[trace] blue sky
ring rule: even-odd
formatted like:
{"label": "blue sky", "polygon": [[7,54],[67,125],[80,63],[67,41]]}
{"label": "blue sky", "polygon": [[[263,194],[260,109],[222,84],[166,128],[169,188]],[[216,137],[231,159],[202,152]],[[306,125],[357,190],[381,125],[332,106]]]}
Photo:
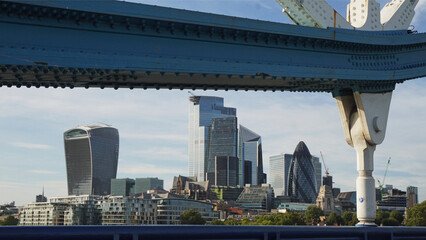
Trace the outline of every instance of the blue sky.
{"label": "blue sky", "polygon": [[[78,125],[106,123],[118,128],[120,133],[120,151],[118,177],[158,177],[164,179],[166,189],[170,188],[173,175],[187,175],[188,91],[108,89],[46,89],[8,88],[2,87],[0,91],[0,160],[0,204],[13,201],[20,205],[34,201],[35,195],[40,193],[44,185],[47,197],[67,195],[64,149],[62,136],[63,132]],[[259,134],[263,137],[264,163],[268,174],[269,156],[281,153],[292,153],[299,141],[304,140],[312,154],[318,156],[321,150],[336,186],[345,191],[354,190],[357,173],[355,151],[345,142],[335,101],[329,93],[296,93],[201,91],[194,91],[195,94],[225,97],[225,106],[237,108],[238,122]],[[398,85],[393,96],[385,142],[376,148],[374,176],[382,179],[388,157],[392,158],[386,182],[400,189],[413,185],[419,187],[420,201],[426,199],[426,166],[425,162],[426,130],[423,126],[426,120],[426,79],[417,79]],[[276,22],[289,23],[278,4],[273,0],[136,0],[137,2]],[[420,32],[426,32],[426,0],[420,0],[413,23]],[[347,0],[330,0],[329,3],[345,16]],[[378,1],[383,5],[387,1]]]}

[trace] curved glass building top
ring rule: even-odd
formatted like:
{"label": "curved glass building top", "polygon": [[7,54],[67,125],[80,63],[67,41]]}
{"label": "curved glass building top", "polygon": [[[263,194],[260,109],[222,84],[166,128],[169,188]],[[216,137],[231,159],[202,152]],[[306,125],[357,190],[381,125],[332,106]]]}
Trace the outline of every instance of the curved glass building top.
{"label": "curved glass building top", "polygon": [[315,203],[317,195],[316,187],[317,183],[316,182],[315,171],[314,166],[312,161],[312,157],[307,147],[303,141],[298,143],[291,160],[289,172],[288,191],[289,196],[294,197],[298,202],[311,203]]}
{"label": "curved glass building top", "polygon": [[87,194],[102,195],[110,194],[110,185],[111,179],[116,178],[119,149],[119,135],[117,129],[107,126],[94,125],[90,126],[79,127],[69,130],[64,133],[64,142],[67,173],[68,187],[68,195],[83,195]]}

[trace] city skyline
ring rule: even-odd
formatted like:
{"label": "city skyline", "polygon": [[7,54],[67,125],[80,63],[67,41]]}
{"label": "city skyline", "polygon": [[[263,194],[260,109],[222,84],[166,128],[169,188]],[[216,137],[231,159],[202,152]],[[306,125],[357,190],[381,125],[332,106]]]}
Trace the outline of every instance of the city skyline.
{"label": "city skyline", "polygon": [[[120,89],[116,91],[109,89],[23,89],[1,87],[0,92],[0,109],[2,113],[0,117],[0,139],[2,154],[0,169],[2,173],[0,180],[0,204],[16,200],[18,205],[34,201],[35,195],[40,194],[44,185],[47,197],[66,196],[66,175],[63,145],[61,138],[63,131],[77,125],[105,122],[119,129],[121,141],[118,177],[158,177],[165,180],[165,189],[171,188],[172,176],[187,175],[187,128],[187,99],[189,95],[186,91],[150,90],[136,90]],[[224,97],[227,105],[237,108],[241,124],[255,130],[262,136],[265,165],[269,164],[268,157],[282,152],[291,153],[296,143],[301,140],[305,141],[314,155],[319,156],[319,151],[323,152],[328,167],[337,187],[347,191],[355,189],[356,168],[355,151],[345,142],[335,101],[328,93],[297,93],[197,91],[194,94]],[[423,151],[426,141],[423,137],[426,132],[421,126],[426,118],[426,98],[421,94],[426,88],[423,78],[396,86],[391,107],[386,140],[376,149],[374,178],[382,180],[387,158],[391,155],[393,162],[389,169],[386,183],[403,190],[410,185],[419,187],[419,202],[425,200],[426,178],[423,173],[426,169],[423,160]],[[223,1],[196,3],[192,1],[155,1],[155,3],[173,7],[180,4],[189,9],[219,13],[268,20],[288,22],[275,1],[234,1],[227,8],[218,6]],[[413,24],[423,33],[426,29],[418,23],[424,21],[425,1],[417,6],[417,16]],[[332,6],[340,6],[346,5],[346,1],[329,1]],[[154,1],[138,1],[145,3],[154,3]],[[264,172],[268,172],[266,165]]]}

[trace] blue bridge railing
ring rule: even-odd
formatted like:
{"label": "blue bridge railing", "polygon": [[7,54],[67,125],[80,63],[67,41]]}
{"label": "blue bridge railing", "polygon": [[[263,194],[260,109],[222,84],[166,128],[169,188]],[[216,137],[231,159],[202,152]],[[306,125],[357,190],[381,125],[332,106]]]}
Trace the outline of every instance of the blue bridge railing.
{"label": "blue bridge railing", "polygon": [[281,239],[290,240],[304,240],[311,239],[334,240],[426,240],[426,227],[318,227],[296,226],[59,226],[45,227],[35,226],[33,227],[0,227],[0,239],[5,240],[9,239],[20,240],[40,239],[47,240],[87,240],[137,240],[164,239],[171,240],[176,239],[193,240],[197,239],[222,240],[239,239],[256,240],[277,240]]}

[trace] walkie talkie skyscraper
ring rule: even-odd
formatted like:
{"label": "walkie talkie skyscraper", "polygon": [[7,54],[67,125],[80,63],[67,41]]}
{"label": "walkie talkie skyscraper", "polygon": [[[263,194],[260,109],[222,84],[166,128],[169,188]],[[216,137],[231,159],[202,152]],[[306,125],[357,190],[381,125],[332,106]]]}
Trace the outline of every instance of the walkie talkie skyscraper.
{"label": "walkie talkie skyscraper", "polygon": [[77,127],[73,129],[69,130],[64,133],[64,139],[68,186],[68,195],[83,195],[87,194],[100,195],[108,195],[110,192],[111,179],[116,178],[118,161],[119,147],[119,134],[117,129],[107,126],[92,125],[92,126]]}

